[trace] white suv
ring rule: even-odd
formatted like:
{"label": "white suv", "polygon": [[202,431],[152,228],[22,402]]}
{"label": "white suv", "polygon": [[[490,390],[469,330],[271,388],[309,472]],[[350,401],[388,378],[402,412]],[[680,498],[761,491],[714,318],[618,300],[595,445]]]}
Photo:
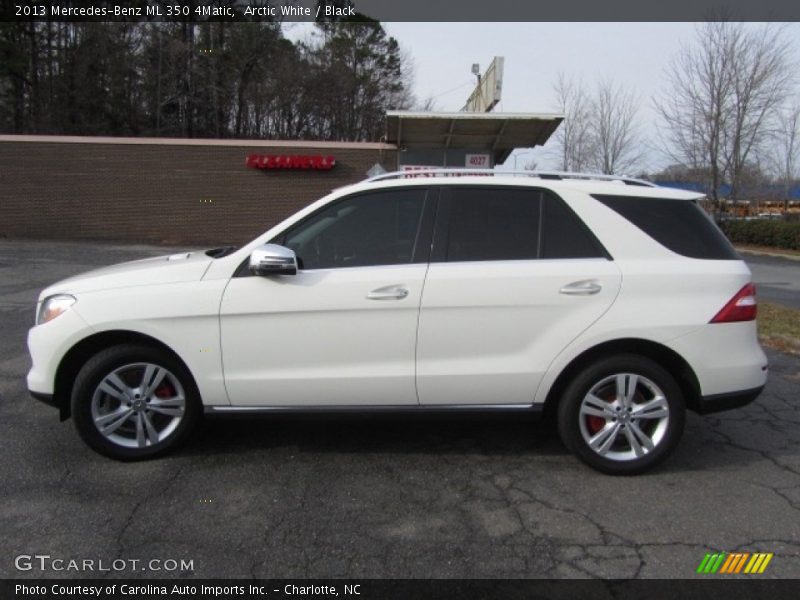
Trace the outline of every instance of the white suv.
{"label": "white suv", "polygon": [[277,413],[282,411],[459,410],[545,411],[556,416],[563,442],[586,463],[606,473],[639,473],[665,458],[679,441],[687,408],[702,413],[735,408],[754,400],[766,383],[768,362],[757,341],[755,292],[747,266],[696,202],[701,195],[613,177],[538,173],[523,177],[493,173],[430,171],[423,178],[392,173],[334,191],[240,248],[186,253],[110,266],[62,281],[42,291],[28,342],[33,364],[26,381],[33,395],[58,407],[64,420],[71,415],[81,436],[96,451],[119,460],[151,457],[175,448],[205,414]]}

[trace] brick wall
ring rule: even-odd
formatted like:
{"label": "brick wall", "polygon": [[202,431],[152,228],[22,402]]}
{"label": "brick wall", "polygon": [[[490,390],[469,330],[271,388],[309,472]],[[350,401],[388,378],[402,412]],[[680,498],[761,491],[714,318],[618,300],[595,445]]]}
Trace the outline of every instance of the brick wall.
{"label": "brick wall", "polygon": [[[292,213],[335,188],[363,179],[367,170],[378,161],[389,171],[396,166],[396,149],[384,144],[338,144],[201,140],[149,140],[94,138],[61,138],[42,136],[0,136],[0,236],[48,239],[78,239],[185,245],[200,244],[241,244],[253,238]],[[337,165],[331,171],[273,171],[245,168],[247,154],[334,155]]]}

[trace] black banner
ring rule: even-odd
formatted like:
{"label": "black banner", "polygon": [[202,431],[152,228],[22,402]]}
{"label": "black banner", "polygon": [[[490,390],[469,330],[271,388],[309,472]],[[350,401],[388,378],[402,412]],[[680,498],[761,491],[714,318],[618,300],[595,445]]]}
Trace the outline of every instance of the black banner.
{"label": "black banner", "polygon": [[226,1],[214,0],[91,0],[85,1],[63,0],[2,0],[1,20],[80,21],[198,21],[217,20],[235,22],[266,20],[292,22],[344,21],[368,18],[386,22],[503,22],[592,21],[596,22],[695,21],[726,19],[737,21],[800,21],[800,1],[788,0],[672,0],[665,2],[642,0],[561,0],[557,2],[538,0],[233,0]]}
{"label": "black banner", "polygon": [[410,600],[444,599],[477,600],[481,599],[580,600],[688,600],[695,599],[716,600],[796,599],[800,593],[800,581],[733,578],[684,580],[627,580],[623,581],[585,580],[255,580],[134,580],[112,579],[84,580],[0,580],[0,598],[20,600],[87,600],[92,598],[137,600],[190,598],[196,600],[240,599],[250,600],[270,598],[284,600],[299,598],[310,600],[337,598],[351,598],[355,600]]}

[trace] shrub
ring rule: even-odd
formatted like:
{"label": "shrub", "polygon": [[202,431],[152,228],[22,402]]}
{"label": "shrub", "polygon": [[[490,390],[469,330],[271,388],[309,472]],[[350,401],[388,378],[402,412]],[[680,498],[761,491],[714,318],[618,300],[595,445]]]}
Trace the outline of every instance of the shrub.
{"label": "shrub", "polygon": [[800,250],[800,222],[795,222],[759,219],[760,220],[726,220],[719,225],[730,241],[736,244],[747,244],[796,250]]}

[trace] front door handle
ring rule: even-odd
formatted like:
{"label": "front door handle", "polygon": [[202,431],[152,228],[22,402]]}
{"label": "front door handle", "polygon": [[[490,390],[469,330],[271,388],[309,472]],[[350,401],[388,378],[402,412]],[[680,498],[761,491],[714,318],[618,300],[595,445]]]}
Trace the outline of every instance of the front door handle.
{"label": "front door handle", "polygon": [[573,282],[562,287],[559,291],[559,293],[567,295],[593,295],[599,293],[602,289],[602,285],[597,280],[593,280],[584,280]]}
{"label": "front door handle", "polygon": [[376,300],[398,300],[403,299],[408,296],[409,290],[399,285],[390,285],[392,286],[387,286],[376,289],[367,294],[367,299]]}

